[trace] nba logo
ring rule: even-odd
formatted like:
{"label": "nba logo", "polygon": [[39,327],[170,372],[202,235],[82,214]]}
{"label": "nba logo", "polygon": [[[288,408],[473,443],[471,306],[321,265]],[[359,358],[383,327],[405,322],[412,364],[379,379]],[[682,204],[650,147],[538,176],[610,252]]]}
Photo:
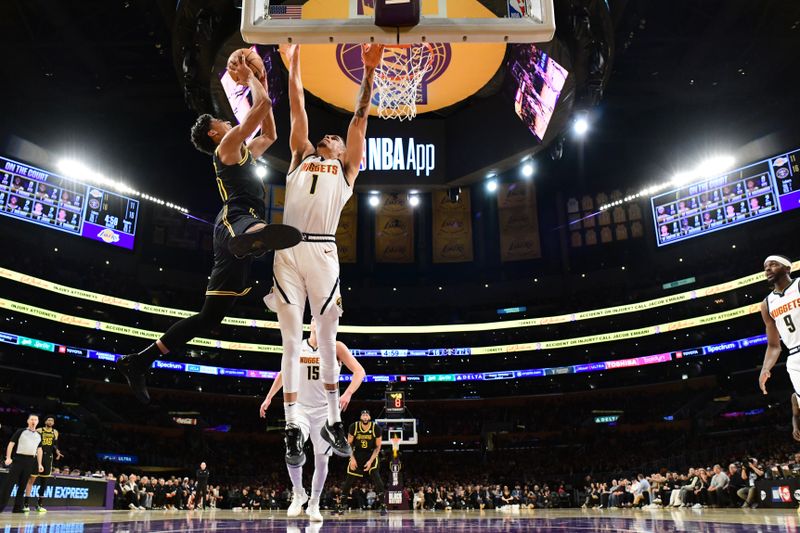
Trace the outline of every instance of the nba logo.
{"label": "nba logo", "polygon": [[528,16],[527,9],[527,0],[508,0],[508,14],[509,18],[522,18]]}

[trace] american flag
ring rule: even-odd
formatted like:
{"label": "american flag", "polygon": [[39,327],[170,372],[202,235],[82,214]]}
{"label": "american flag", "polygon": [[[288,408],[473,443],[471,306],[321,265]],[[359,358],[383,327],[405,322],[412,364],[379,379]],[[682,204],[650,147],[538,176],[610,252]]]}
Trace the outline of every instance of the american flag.
{"label": "american flag", "polygon": [[268,12],[268,16],[273,19],[300,19],[302,14],[302,5],[269,5]]}

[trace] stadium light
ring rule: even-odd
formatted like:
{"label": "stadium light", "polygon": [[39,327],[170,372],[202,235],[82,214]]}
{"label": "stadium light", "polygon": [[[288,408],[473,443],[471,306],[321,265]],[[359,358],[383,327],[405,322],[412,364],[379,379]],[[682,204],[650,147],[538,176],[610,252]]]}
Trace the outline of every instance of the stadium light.
{"label": "stadium light", "polygon": [[486,183],[486,190],[491,193],[495,192],[496,191],[498,187],[498,183],[496,179],[494,178],[490,178]]}
{"label": "stadium light", "polygon": [[577,136],[582,137],[587,133],[589,129],[588,112],[584,111],[576,114],[575,120],[573,124],[573,131]]}
{"label": "stadium light", "polygon": [[264,166],[257,166],[256,169],[256,175],[261,179],[265,178],[266,177],[268,172],[266,167]]}
{"label": "stadium light", "polygon": [[412,207],[417,207],[420,203],[420,199],[418,195],[416,194],[409,194],[408,199],[409,205]]}
{"label": "stadium light", "polygon": [[368,201],[369,205],[374,208],[377,208],[380,202],[380,198],[379,198],[378,194],[370,194]]}
{"label": "stadium light", "polygon": [[692,170],[678,172],[668,181],[642,189],[639,193],[627,196],[623,199],[600,206],[598,210],[603,211],[621,204],[646,196],[651,196],[667,188],[679,188],[687,185],[699,180],[711,178],[722,174],[731,169],[735,163],[735,158],[730,155],[722,155],[708,158],[702,162]]}
{"label": "stadium light", "polygon": [[57,167],[60,173],[73,180],[83,183],[93,184],[113,191],[156,203],[160,205],[164,205],[185,214],[189,213],[188,209],[173,203],[162,200],[136,190],[122,182],[114,180],[102,174],[91,169],[82,162],[70,159],[62,159],[57,163]]}
{"label": "stadium light", "polygon": [[530,162],[526,162],[521,168],[521,172],[523,176],[523,177],[528,178],[532,177],[534,173],[534,167],[532,163]]}

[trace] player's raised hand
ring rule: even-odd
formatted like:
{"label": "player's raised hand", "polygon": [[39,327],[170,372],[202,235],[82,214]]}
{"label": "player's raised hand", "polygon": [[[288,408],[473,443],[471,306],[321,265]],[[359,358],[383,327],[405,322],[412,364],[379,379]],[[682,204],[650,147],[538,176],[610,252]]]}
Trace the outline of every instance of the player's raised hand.
{"label": "player's raised hand", "polygon": [[299,45],[295,44],[288,44],[286,45],[281,45],[280,50],[286,57],[287,61],[291,62],[299,52]]}
{"label": "player's raised hand", "polygon": [[270,397],[266,397],[264,401],[262,403],[260,407],[259,413],[261,418],[265,418],[265,415],[267,410],[271,404],[271,399]]}
{"label": "player's raised hand", "polygon": [[350,392],[346,392],[341,395],[339,405],[340,409],[342,412],[346,410],[349,405],[352,396]]}
{"label": "player's raised hand", "polygon": [[376,68],[380,63],[383,55],[384,45],[372,43],[374,44],[362,44],[362,60],[365,67]]}
{"label": "player's raised hand", "polygon": [[772,376],[769,370],[762,369],[759,378],[759,384],[760,388],[764,395],[767,395],[766,382]]}

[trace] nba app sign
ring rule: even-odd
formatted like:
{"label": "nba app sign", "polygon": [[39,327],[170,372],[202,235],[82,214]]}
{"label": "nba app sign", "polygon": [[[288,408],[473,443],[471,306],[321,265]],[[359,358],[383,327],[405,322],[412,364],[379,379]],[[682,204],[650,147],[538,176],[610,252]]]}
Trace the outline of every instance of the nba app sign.
{"label": "nba app sign", "polygon": [[417,176],[423,175],[428,176],[436,169],[435,157],[436,153],[435,144],[415,142],[414,138],[405,139],[397,137],[395,138],[368,138],[360,166],[360,171],[395,171],[412,172]]}

